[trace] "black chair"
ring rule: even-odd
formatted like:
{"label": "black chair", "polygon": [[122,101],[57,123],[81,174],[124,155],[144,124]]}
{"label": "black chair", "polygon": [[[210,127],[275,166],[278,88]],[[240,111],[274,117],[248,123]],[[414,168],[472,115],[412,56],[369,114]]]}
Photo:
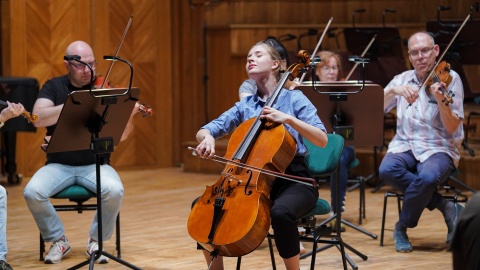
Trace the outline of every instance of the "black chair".
{"label": "black chair", "polygon": [[[387,191],[384,196],[383,212],[382,217],[382,221],[380,241],[380,246],[383,246],[384,235],[386,215],[387,203],[388,198],[397,198],[397,205],[399,217],[401,210],[401,202],[403,199],[403,193],[396,191]],[[465,203],[468,201],[468,197],[460,192],[461,191],[452,186],[444,185],[438,188],[447,191],[442,196],[446,199],[455,202],[461,202]],[[456,169],[452,174],[453,176],[457,171]],[[453,195],[449,194],[453,191]]]}
{"label": "black chair", "polygon": [[[92,198],[96,199],[96,194],[83,187],[79,185],[75,185],[67,187],[50,198],[54,199],[67,199],[71,202],[73,202],[76,204],[71,204],[53,205],[56,211],[75,211],[80,214],[84,211],[97,210],[97,204],[85,204],[85,202]],[[117,257],[121,259],[120,236],[120,214],[118,214],[116,221],[116,245]],[[44,261],[45,245],[44,241],[40,233],[40,254],[39,260]]]}

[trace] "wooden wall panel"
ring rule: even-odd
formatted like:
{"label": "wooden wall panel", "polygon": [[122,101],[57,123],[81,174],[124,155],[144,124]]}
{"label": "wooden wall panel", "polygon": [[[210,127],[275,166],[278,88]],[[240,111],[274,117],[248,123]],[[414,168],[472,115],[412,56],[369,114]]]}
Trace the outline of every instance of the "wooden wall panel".
{"label": "wooden wall panel", "polygon": [[[76,40],[84,40],[92,45],[98,62],[97,72],[105,76],[111,62],[103,60],[103,55],[114,55],[125,29],[128,19],[134,14],[132,23],[119,52],[119,56],[131,62],[135,72],[133,85],[141,89],[140,102],[144,102],[153,108],[154,116],[147,118],[136,117],[135,129],[130,138],[115,149],[111,161],[117,168],[142,167],[169,167],[173,165],[172,128],[172,67],[171,44],[172,34],[170,26],[172,17],[170,11],[170,0],[136,0],[115,1],[109,0],[82,1],[72,0],[61,1],[51,0],[39,0],[9,1],[3,0],[2,5],[2,14],[8,14],[7,21],[2,18],[2,29],[8,29],[1,35],[8,38],[2,40],[4,75],[15,76],[30,76],[36,78],[42,86],[49,78],[62,75],[66,72],[63,62],[66,46]],[[46,130],[41,128],[34,134],[18,134],[17,153],[18,172],[31,176],[45,161],[45,155],[39,148]],[[128,86],[130,69],[120,61],[113,66],[109,79],[115,85]]]}
{"label": "wooden wall panel", "polygon": [[[394,9],[396,13],[385,13],[385,25],[398,27],[402,40],[407,39],[411,34],[419,30],[425,30],[426,21],[437,19],[437,5],[451,6],[450,10],[441,12],[440,16],[441,20],[448,20],[452,19],[463,20],[469,12],[471,1],[464,0],[460,1],[448,0],[443,1],[413,0],[388,1],[384,0],[368,1],[298,1],[294,3],[290,1],[234,1],[225,1],[216,5],[210,5],[206,12],[208,50],[219,52],[221,46],[225,50],[220,53],[209,53],[207,59],[209,67],[216,67],[208,69],[209,87],[209,93],[208,104],[228,103],[224,107],[229,107],[239,98],[235,95],[225,93],[238,91],[238,87],[246,75],[245,70],[240,68],[245,64],[246,55],[253,44],[269,36],[274,36],[278,37],[287,34],[292,34],[298,37],[312,29],[318,30],[318,35],[302,37],[301,42],[301,48],[298,48],[297,40],[285,41],[284,44],[288,50],[296,52],[300,49],[306,49],[313,52],[319,38],[328,21],[332,16],[333,20],[330,27],[338,38],[338,46],[335,38],[325,37],[322,44],[321,49],[338,50],[347,51],[342,28],[352,27],[355,17],[355,27],[383,27],[383,14],[385,9]],[[480,78],[473,74],[478,74],[479,66],[465,66],[464,69],[473,86],[478,85]],[[209,115],[217,115],[220,110],[216,107],[209,107]],[[406,52],[407,48],[403,45],[406,64],[410,68]],[[219,35],[226,37],[230,35],[230,41],[219,39]],[[366,11],[362,13],[356,13],[353,17],[354,11],[362,8]],[[239,74],[231,73],[235,70],[240,70]],[[221,69],[216,68],[222,65],[226,66]],[[474,17],[478,18],[480,14],[476,13]]]}

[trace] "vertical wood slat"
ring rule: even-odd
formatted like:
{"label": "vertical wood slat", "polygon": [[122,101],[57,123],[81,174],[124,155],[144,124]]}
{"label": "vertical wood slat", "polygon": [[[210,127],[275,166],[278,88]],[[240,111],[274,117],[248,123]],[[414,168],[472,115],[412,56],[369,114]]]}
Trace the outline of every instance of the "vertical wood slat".
{"label": "vertical wood slat", "polygon": [[[41,86],[47,79],[65,74],[63,56],[67,45],[75,40],[83,40],[91,44],[99,63],[97,71],[105,72],[108,68],[102,56],[114,54],[128,18],[132,13],[143,14],[133,21],[119,55],[133,64],[135,71],[139,75],[134,78],[134,86],[141,88],[141,98],[160,115],[172,116],[172,67],[170,52],[171,42],[162,42],[156,37],[159,33],[167,40],[171,40],[172,36],[170,28],[171,20],[169,0],[155,1],[151,0],[145,1],[128,0],[122,1],[81,1],[69,0],[60,2],[51,0],[23,0],[19,1],[2,1],[2,12],[7,7],[9,15],[16,14],[8,20],[9,32],[5,35],[10,39],[2,41],[8,59],[4,58],[3,64],[10,73],[4,75],[36,77]],[[153,117],[143,119],[136,117],[135,131],[126,142],[115,149],[111,161],[117,168],[172,166],[172,125],[173,119],[158,117],[155,113]],[[46,130],[41,128],[34,134],[17,133],[17,171],[26,175],[31,175],[45,163],[45,154],[39,148]],[[124,85],[128,82],[129,69],[117,63],[112,74],[112,81]],[[158,16],[160,11],[164,12],[164,16]],[[144,51],[148,47],[149,55]]]}

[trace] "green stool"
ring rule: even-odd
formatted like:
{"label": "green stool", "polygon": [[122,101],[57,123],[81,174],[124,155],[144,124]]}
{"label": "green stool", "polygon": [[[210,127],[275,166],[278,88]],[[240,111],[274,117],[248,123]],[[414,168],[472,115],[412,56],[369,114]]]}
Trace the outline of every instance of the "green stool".
{"label": "green stool", "polygon": [[[92,198],[96,200],[96,194],[90,191],[82,186],[78,185],[74,185],[66,188],[51,197],[53,199],[67,199],[71,202],[77,203],[75,204],[71,204],[53,205],[56,211],[75,211],[80,214],[84,211],[93,210],[97,210],[97,204],[83,204],[87,201]],[[117,257],[121,259],[120,236],[120,217],[118,213],[116,221],[116,245]],[[45,245],[44,241],[40,233],[40,261],[44,261]]]}

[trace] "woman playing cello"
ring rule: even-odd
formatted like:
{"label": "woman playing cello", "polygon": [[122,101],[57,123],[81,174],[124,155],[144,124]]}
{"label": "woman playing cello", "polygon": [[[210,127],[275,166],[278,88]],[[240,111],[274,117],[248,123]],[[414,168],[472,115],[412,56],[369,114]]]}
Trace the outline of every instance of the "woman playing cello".
{"label": "woman playing cello", "polygon": [[[252,47],[247,57],[246,68],[249,78],[255,80],[258,90],[256,94],[243,99],[219,117],[201,128],[196,135],[199,144],[196,149],[198,154],[205,158],[213,157],[215,153],[215,139],[233,131],[238,126],[251,118],[260,115],[261,120],[282,124],[296,142],[296,151],[295,156],[289,166],[285,169],[285,174],[306,177],[310,177],[304,157],[308,153],[303,141],[303,137],[318,146],[323,147],[327,144],[327,137],[325,128],[317,114],[317,110],[301,91],[295,90],[282,90],[273,106],[264,106],[274,91],[280,76],[280,57],[277,51],[266,42],[260,42]],[[280,255],[283,259],[287,269],[299,270],[299,236],[296,223],[297,219],[314,207],[319,195],[318,190],[314,187],[291,181],[281,178],[277,178],[272,187],[269,199],[273,202],[270,216],[272,227],[275,232],[275,242]],[[223,262],[221,258],[212,261],[211,269],[223,269]],[[211,261],[210,252],[203,251],[208,265]]]}

